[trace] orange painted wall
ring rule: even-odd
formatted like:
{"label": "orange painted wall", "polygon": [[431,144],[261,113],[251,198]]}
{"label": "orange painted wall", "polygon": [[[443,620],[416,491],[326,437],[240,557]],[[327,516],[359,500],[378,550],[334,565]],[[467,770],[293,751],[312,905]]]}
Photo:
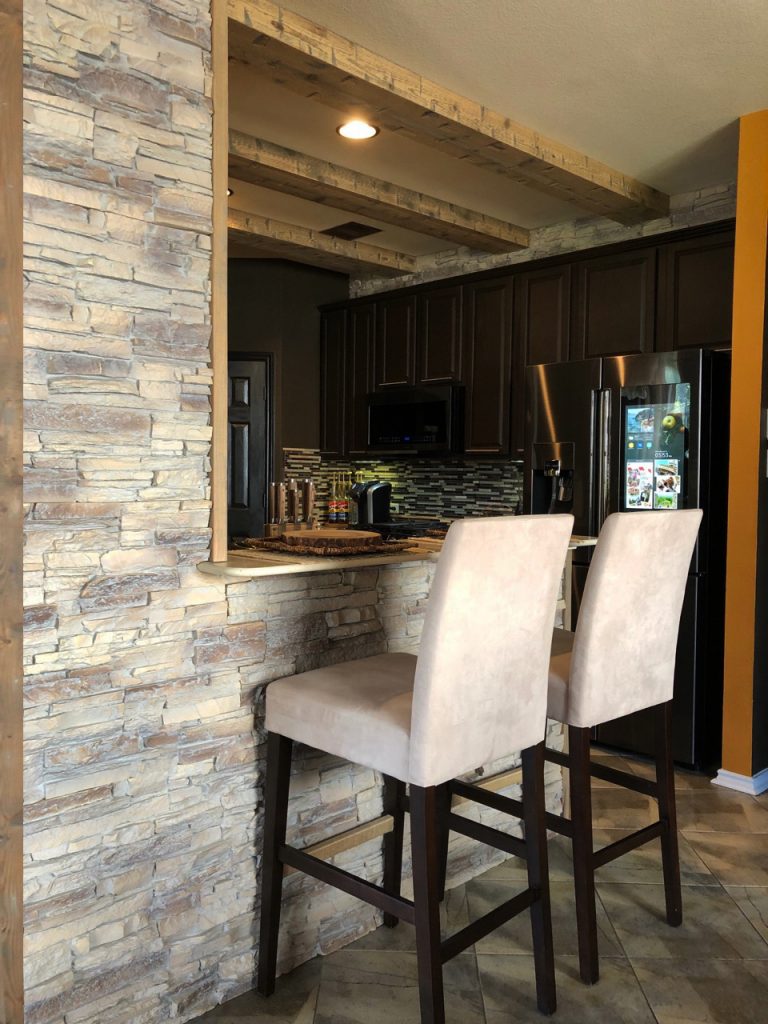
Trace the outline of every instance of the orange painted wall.
{"label": "orange painted wall", "polygon": [[765,306],[766,234],[768,230],[768,109],[741,117],[740,126],[734,278],[729,504],[726,591],[724,716],[723,729],[723,769],[743,775],[752,776],[752,745],[755,642],[755,615],[758,527],[758,493],[763,448],[762,429],[763,334]]}

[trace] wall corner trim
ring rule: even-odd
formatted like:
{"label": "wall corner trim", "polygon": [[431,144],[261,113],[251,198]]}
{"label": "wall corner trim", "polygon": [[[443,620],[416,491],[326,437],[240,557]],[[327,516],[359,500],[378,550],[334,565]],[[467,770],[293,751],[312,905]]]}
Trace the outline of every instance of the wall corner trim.
{"label": "wall corner trim", "polygon": [[768,767],[753,776],[746,776],[723,769],[719,770],[717,775],[712,781],[713,785],[756,796],[768,790]]}

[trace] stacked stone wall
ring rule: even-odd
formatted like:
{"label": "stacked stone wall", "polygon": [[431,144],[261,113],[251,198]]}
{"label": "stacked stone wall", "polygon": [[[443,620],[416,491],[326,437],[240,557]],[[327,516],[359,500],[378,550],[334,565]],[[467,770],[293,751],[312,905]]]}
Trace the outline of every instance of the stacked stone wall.
{"label": "stacked stone wall", "polygon": [[25,892],[27,1020],[35,1022],[160,1021],[210,1003],[219,975],[207,959],[216,929],[226,928],[243,871],[237,855],[250,842],[245,824],[254,815],[252,711],[243,699],[251,666],[264,657],[263,623],[228,624],[225,588],[206,584],[195,568],[209,548],[211,131],[210,14],[206,0],[31,1],[25,4],[25,701]]}

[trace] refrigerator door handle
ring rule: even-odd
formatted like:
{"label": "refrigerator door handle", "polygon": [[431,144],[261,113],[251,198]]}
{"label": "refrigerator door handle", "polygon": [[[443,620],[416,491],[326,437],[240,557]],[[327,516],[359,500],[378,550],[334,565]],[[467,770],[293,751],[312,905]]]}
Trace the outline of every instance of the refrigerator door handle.
{"label": "refrigerator door handle", "polygon": [[611,413],[611,390],[606,389],[598,391],[598,482],[597,503],[598,533],[610,511],[610,487],[611,465],[610,461],[611,439],[610,435]]}

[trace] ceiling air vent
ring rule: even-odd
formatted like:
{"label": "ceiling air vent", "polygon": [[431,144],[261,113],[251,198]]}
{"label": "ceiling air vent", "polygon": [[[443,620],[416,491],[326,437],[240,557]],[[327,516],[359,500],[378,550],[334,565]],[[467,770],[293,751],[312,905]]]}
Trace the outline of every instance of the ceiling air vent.
{"label": "ceiling air vent", "polygon": [[376,233],[380,233],[380,229],[354,221],[350,221],[321,231],[319,233],[349,241],[353,241]]}

